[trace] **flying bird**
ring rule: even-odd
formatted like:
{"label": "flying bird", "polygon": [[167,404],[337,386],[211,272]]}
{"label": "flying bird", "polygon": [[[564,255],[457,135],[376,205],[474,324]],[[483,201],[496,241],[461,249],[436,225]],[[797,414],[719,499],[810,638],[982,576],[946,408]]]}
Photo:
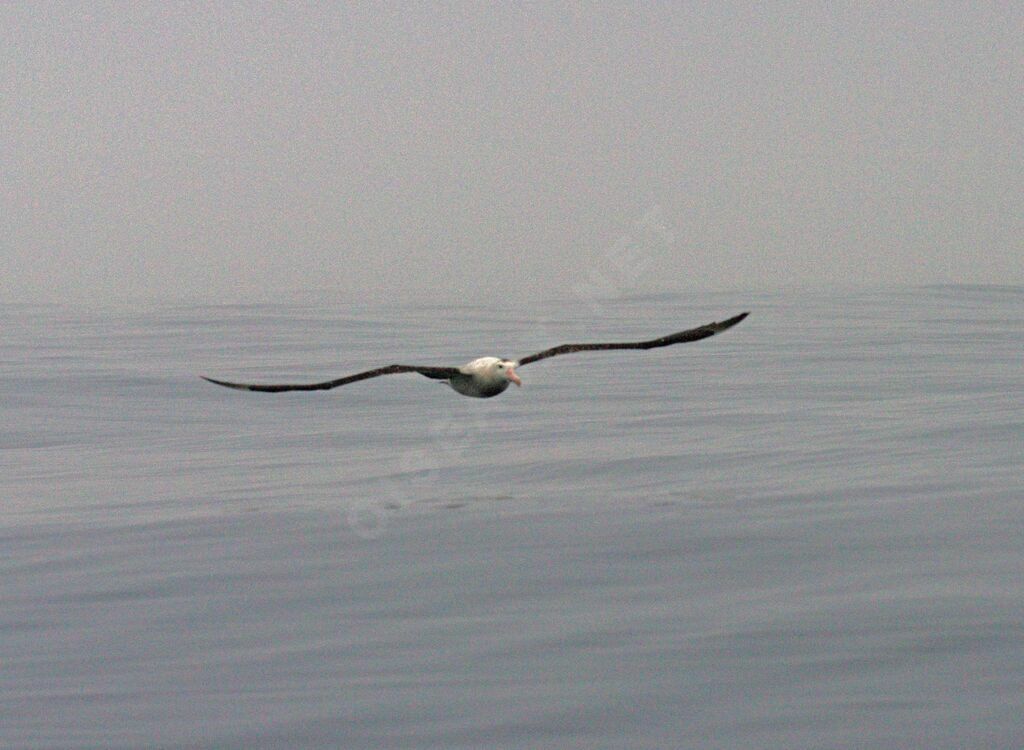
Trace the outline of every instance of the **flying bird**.
{"label": "flying bird", "polygon": [[515,370],[520,367],[555,356],[585,351],[624,350],[645,350],[696,341],[713,336],[736,325],[746,318],[749,313],[745,312],[721,322],[716,322],[649,340],[633,342],[563,344],[514,360],[490,356],[476,359],[460,367],[445,367],[391,364],[328,381],[306,384],[248,384],[231,382],[200,376],[209,382],[234,389],[262,392],[271,392],[327,390],[360,381],[385,375],[414,372],[435,380],[447,382],[454,390],[462,395],[481,398],[493,397],[505,391],[511,382],[521,387],[522,382]]}

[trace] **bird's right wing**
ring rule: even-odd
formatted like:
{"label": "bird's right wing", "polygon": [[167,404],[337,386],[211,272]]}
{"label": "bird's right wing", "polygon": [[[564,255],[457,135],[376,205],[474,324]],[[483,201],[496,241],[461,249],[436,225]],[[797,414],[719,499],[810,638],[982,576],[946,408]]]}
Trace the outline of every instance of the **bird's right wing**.
{"label": "bird's right wing", "polygon": [[235,389],[262,392],[304,391],[327,390],[359,381],[386,375],[411,372],[415,372],[430,378],[440,380],[447,380],[459,373],[458,368],[403,365],[393,364],[365,371],[333,380],[307,384],[252,384],[229,382],[201,376],[206,381],[222,386]]}

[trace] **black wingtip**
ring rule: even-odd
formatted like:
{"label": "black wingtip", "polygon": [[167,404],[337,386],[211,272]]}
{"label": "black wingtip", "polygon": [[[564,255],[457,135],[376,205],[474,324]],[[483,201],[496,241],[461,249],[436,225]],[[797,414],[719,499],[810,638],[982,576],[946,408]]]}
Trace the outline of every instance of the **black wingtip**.
{"label": "black wingtip", "polygon": [[748,317],[750,311],[746,311],[715,325],[716,332],[720,332],[738,324]]}
{"label": "black wingtip", "polygon": [[250,390],[250,388],[246,385],[217,380],[209,377],[200,375],[199,377],[204,380],[213,384],[229,388],[243,390]]}

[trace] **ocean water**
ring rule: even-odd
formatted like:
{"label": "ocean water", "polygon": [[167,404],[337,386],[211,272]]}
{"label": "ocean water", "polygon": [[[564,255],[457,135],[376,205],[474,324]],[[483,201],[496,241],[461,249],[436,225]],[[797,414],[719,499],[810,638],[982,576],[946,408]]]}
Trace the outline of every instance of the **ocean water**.
{"label": "ocean water", "polygon": [[[0,748],[1021,748],[1024,737],[1024,288],[951,286],[848,292],[802,291],[573,300],[509,309],[386,304],[357,306],[311,294],[268,306],[0,307]],[[744,324],[708,341],[642,353],[600,353],[556,358],[522,368],[524,386],[489,400],[468,399],[417,375],[390,376],[324,393],[256,394],[209,386],[196,375],[266,381],[323,379],[394,361],[449,365],[487,354],[515,357],[564,341],[650,337],[748,310]]]}

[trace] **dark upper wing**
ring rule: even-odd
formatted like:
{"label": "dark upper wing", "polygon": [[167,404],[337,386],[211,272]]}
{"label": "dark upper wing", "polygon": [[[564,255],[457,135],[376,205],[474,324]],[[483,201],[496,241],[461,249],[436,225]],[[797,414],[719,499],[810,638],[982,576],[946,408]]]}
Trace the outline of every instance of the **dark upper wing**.
{"label": "dark upper wing", "polygon": [[599,343],[565,344],[532,354],[519,360],[519,367],[524,365],[554,356],[583,351],[604,350],[637,349],[643,350],[696,341],[715,335],[737,324],[746,318],[749,313],[745,312],[724,321],[710,324],[645,341],[617,343]]}
{"label": "dark upper wing", "polygon": [[269,384],[265,385],[236,383],[223,381],[201,376],[204,380],[219,385],[235,389],[265,392],[327,390],[359,381],[384,375],[412,372],[418,373],[434,379],[446,380],[459,373],[458,368],[413,366],[393,364],[333,380],[308,384]]}

